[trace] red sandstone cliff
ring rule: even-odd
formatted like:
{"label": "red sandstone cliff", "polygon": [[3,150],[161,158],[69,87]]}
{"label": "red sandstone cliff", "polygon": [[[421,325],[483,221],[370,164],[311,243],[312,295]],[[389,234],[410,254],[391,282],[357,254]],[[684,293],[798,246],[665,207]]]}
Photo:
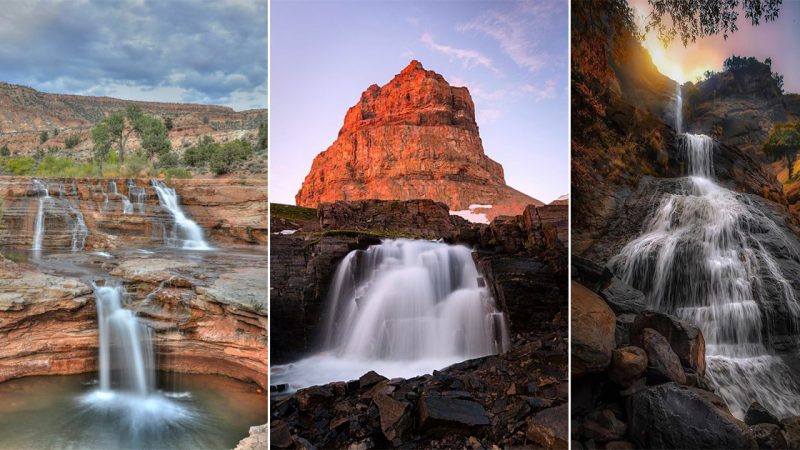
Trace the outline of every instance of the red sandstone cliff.
{"label": "red sandstone cliff", "polygon": [[[337,139],[328,149],[317,156],[296,198],[297,205],[312,207],[339,200],[361,200],[365,199],[402,200],[425,198],[446,203],[451,210],[468,210],[485,214],[490,219],[499,215],[520,214],[527,204],[542,205],[540,201],[513,189],[505,184],[502,166],[485,155],[475,119],[475,108],[467,88],[450,86],[442,76],[425,68],[417,61],[413,61],[382,88],[373,84],[363,93],[359,102],[348,110]],[[470,208],[470,205],[492,205],[491,209]]]}

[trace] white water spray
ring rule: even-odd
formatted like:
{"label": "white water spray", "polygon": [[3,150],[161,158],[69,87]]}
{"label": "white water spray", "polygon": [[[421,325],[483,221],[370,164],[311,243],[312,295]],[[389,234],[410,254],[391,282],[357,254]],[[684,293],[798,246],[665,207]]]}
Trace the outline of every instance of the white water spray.
{"label": "white water spray", "polygon": [[33,181],[33,190],[36,194],[38,198],[38,206],[34,224],[34,233],[32,247],[32,251],[39,253],[42,249],[42,243],[45,230],[45,209],[47,205],[51,200],[47,186],[39,180],[35,179]]}
{"label": "white water spray", "polygon": [[171,231],[165,236],[165,240],[169,246],[181,247],[185,249],[196,250],[213,250],[213,247],[209,246],[204,239],[204,234],[202,228],[185,214],[181,209],[179,199],[174,189],[168,187],[163,183],[157,180],[152,180],[151,182],[157,194],[161,207],[167,210],[173,218],[173,225]]}
{"label": "white water spray", "polygon": [[497,310],[488,289],[481,286],[480,276],[467,247],[434,242],[401,239],[387,240],[364,251],[354,251],[347,255],[337,268],[327,301],[324,353],[278,369],[279,374],[295,387],[356,378],[370,369],[388,377],[411,377],[468,359],[503,352],[508,348],[509,339],[505,316]]}

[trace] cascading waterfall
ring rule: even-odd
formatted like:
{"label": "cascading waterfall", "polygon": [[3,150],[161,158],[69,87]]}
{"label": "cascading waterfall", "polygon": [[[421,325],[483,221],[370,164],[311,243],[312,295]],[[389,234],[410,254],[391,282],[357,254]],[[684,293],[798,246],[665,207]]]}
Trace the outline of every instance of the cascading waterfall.
{"label": "cascading waterfall", "polygon": [[128,189],[128,194],[131,200],[134,207],[140,214],[144,214],[145,210],[145,204],[147,197],[144,187],[136,186],[132,180],[129,180],[127,185]]}
{"label": "cascading waterfall", "polygon": [[79,208],[74,207],[71,203],[68,203],[71,214],[74,218],[74,223],[71,231],[72,235],[71,250],[76,251],[83,250],[87,238],[89,233],[89,230],[85,223],[83,216]]}
{"label": "cascading waterfall", "polygon": [[[782,246],[798,256],[796,246],[785,236],[780,228],[745,196],[714,183],[713,154],[715,143],[706,135],[680,134],[678,145],[685,156],[689,170],[684,191],[663,196],[655,212],[646,224],[644,234],[629,243],[610,261],[614,271],[625,281],[646,293],[649,308],[673,314],[700,327],[706,342],[707,379],[714,386],[736,416],[742,417],[752,401],[758,401],[780,416],[800,415],[800,388],[783,360],[770,351],[768,343],[770,330],[764,328],[767,312],[761,310],[765,301],[778,299],[795,330],[800,329],[800,306],[791,287],[772,256],[753,235],[766,230],[782,238]],[[768,278],[775,287],[768,290],[764,282]]]}
{"label": "cascading waterfall", "polygon": [[173,221],[173,225],[169,233],[165,233],[165,242],[170,246],[193,250],[212,250],[214,249],[205,242],[203,229],[187,216],[181,209],[179,200],[175,190],[166,186],[165,184],[157,180],[152,180],[151,182],[157,194],[161,207],[171,214]]}
{"label": "cascading waterfall", "polygon": [[[94,286],[95,295],[97,300],[98,320],[100,335],[100,390],[110,392],[112,389],[112,365],[119,376],[113,383],[119,390],[130,391],[142,396],[153,393],[153,383],[155,367],[151,342],[152,338],[150,329],[139,321],[131,310],[122,307],[123,290],[117,286]],[[112,347],[117,350],[112,353]]]}
{"label": "cascading waterfall", "polygon": [[38,198],[38,206],[34,224],[34,231],[32,249],[35,252],[40,252],[42,249],[42,242],[45,230],[45,209],[47,205],[51,200],[47,186],[39,180],[35,179],[33,181],[33,190],[36,194]]}
{"label": "cascading waterfall", "polygon": [[91,392],[81,398],[82,403],[88,407],[116,414],[135,432],[144,431],[151,428],[158,428],[193,419],[192,413],[155,390],[155,363],[152,339],[152,330],[138,319],[133,311],[123,307],[124,289],[119,286],[101,286],[93,285],[97,305],[99,336],[99,389]]}
{"label": "cascading waterfall", "polygon": [[[117,189],[117,185],[115,181],[111,180],[108,184],[109,192],[120,199],[123,204],[123,214],[131,214],[133,211],[133,207],[128,197],[124,195],[119,193]],[[108,197],[105,198],[106,205],[108,201]]]}
{"label": "cascading waterfall", "polygon": [[481,286],[480,276],[467,247],[434,242],[401,239],[387,240],[364,251],[357,250],[348,254],[336,270],[327,301],[324,353],[278,369],[280,376],[295,387],[356,378],[370,369],[389,377],[408,377],[430,372],[462,360],[503,352],[509,347],[509,336],[504,314],[498,311],[487,288]]}

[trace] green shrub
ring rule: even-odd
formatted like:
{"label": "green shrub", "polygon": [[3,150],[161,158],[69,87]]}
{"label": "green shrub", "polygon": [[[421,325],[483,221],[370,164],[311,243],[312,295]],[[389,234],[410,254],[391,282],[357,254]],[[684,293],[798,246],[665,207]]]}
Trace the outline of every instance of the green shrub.
{"label": "green shrub", "polygon": [[74,166],[74,162],[70,158],[57,157],[50,155],[48,155],[41,160],[36,169],[36,175],[42,177],[62,177],[67,176]]}
{"label": "green shrub", "polygon": [[180,159],[176,153],[170,151],[160,156],[158,163],[158,166],[162,168],[173,168],[177,167],[180,163]]}
{"label": "green shrub", "polygon": [[165,175],[167,179],[176,178],[181,179],[185,179],[192,178],[193,175],[192,172],[187,169],[183,168],[169,168],[164,170]]}
{"label": "green shrub", "polygon": [[9,173],[18,176],[29,175],[33,174],[36,162],[33,158],[29,157],[23,157],[19,158],[13,158],[9,159],[6,163],[6,168]]}
{"label": "green shrub", "polygon": [[78,135],[71,135],[65,138],[65,146],[68,150],[75,147],[82,142],[81,137]]}

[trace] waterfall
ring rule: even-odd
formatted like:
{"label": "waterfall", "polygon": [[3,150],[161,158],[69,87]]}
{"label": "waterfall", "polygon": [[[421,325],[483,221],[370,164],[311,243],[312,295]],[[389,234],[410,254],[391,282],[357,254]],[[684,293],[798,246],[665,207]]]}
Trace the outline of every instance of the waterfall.
{"label": "waterfall", "polygon": [[[108,184],[109,194],[112,194],[119,198],[123,204],[123,214],[131,214],[133,211],[133,207],[128,197],[118,192],[117,185],[114,180],[110,180]],[[108,195],[105,199],[106,206],[108,202]]]}
{"label": "waterfall", "polygon": [[147,197],[146,190],[142,187],[134,185],[136,184],[131,180],[129,180],[127,185],[128,189],[128,195],[136,209],[140,214],[144,214],[145,210],[145,204]]}
{"label": "waterfall", "polygon": [[155,367],[151,340],[152,338],[150,328],[139,322],[133,312],[122,307],[123,289],[118,286],[93,286],[97,302],[98,320],[100,335],[100,390],[109,392],[115,388],[124,391],[129,391],[141,396],[150,395],[154,390],[154,373]]}
{"label": "waterfall", "polygon": [[682,94],[682,90],[680,82],[676,82],[676,98],[675,105],[676,129],[679,134],[683,132],[682,127],[682,117],[683,107]]}
{"label": "waterfall", "polygon": [[198,250],[214,250],[204,241],[204,234],[202,228],[187,216],[184,213],[180,207],[180,202],[175,190],[166,186],[165,184],[157,180],[152,180],[151,182],[157,194],[161,207],[167,210],[171,214],[174,223],[171,231],[164,237],[168,246],[179,246],[185,249]]}
{"label": "waterfall", "polygon": [[363,251],[359,250],[349,253],[337,267],[326,302],[323,353],[289,365],[277,367],[278,377],[296,387],[356,378],[371,369],[387,377],[410,377],[430,372],[467,359],[504,352],[510,344],[505,314],[499,312],[475,265],[469,248],[437,242],[400,239],[386,240]]}
{"label": "waterfall", "polygon": [[70,202],[68,204],[71,214],[74,218],[74,222],[71,230],[72,236],[71,247],[72,251],[76,251],[83,250],[87,238],[89,233],[88,227],[86,226],[83,215],[79,208],[74,207]]}
{"label": "waterfall", "polygon": [[45,210],[46,206],[51,200],[47,186],[39,180],[35,179],[33,181],[33,190],[36,194],[38,198],[38,206],[34,224],[34,233],[32,247],[33,252],[40,252],[42,249],[42,242],[45,230]]}
{"label": "waterfall", "polygon": [[[623,280],[645,293],[649,308],[676,315],[700,327],[706,342],[707,378],[735,415],[741,418],[752,401],[758,401],[780,416],[800,415],[800,388],[783,360],[769,349],[770,330],[765,328],[767,300],[778,301],[795,330],[800,329],[800,306],[792,288],[772,256],[755,237],[757,233],[771,232],[782,239],[781,246],[798,254],[796,247],[775,222],[754,205],[747,196],[729,190],[715,183],[713,165],[714,141],[706,135],[680,134],[677,143],[687,162],[689,175],[682,191],[664,195],[646,224],[642,235],[627,244],[610,262],[613,269]],[[774,282],[770,289],[764,284],[767,279]]]}

